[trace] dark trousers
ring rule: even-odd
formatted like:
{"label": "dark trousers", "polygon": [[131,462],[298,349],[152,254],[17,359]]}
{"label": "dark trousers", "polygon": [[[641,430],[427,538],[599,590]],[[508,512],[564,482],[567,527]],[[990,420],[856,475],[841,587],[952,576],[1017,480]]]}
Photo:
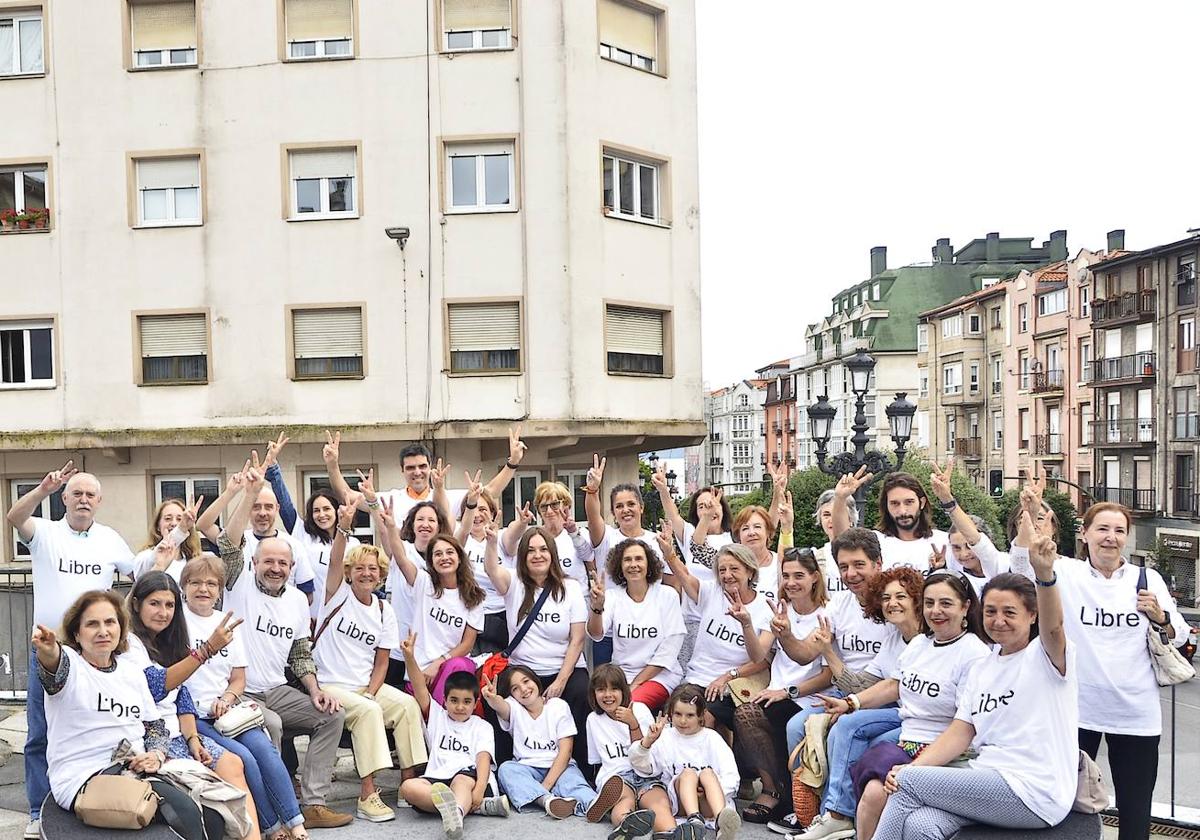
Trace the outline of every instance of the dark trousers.
{"label": "dark trousers", "polygon": [[[717,700],[707,704],[707,710],[713,717],[717,723],[731,733],[734,731],[734,715],[737,707],[729,695],[725,694]],[[735,741],[733,747],[734,756],[742,780],[753,780],[758,774],[754,760],[745,754],[745,750]]]}
{"label": "dark trousers", "polygon": [[506,648],[509,642],[509,634],[506,613],[502,612],[485,614],[483,631],[478,634],[473,654],[501,652]]}
{"label": "dark trousers", "polygon": [[1158,751],[1160,736],[1139,736],[1102,733],[1085,729],[1079,729],[1079,747],[1095,759],[1097,755],[1102,735],[1107,743],[1107,753],[1120,820],[1119,840],[1145,840],[1150,834],[1151,808],[1158,767]]}

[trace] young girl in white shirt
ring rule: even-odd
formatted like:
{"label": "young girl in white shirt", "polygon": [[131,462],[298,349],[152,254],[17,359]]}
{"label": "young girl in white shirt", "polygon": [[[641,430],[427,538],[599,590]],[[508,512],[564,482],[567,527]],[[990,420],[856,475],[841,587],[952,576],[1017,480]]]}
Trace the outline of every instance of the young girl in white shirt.
{"label": "young girl in white shirt", "polygon": [[555,819],[564,819],[573,815],[585,816],[597,795],[571,756],[577,732],[570,708],[561,698],[544,698],[541,683],[533,670],[521,665],[511,665],[499,676],[498,684],[486,678],[481,688],[483,699],[497,714],[502,730],[512,733],[513,758],[501,764],[498,775],[501,786],[517,810],[533,804]]}
{"label": "young girl in white shirt", "polygon": [[608,836],[608,840],[631,840],[655,832],[655,836],[670,833],[675,827],[675,820],[665,786],[660,779],[641,776],[634,771],[629,759],[629,747],[649,732],[654,722],[649,707],[632,699],[630,686],[622,669],[611,663],[598,666],[592,676],[589,688],[589,704],[594,712],[587,719],[589,763],[600,766],[595,780],[600,793],[588,813],[588,821],[599,822],[607,809],[615,828]]}
{"label": "young girl in white shirt", "polygon": [[732,801],[739,785],[739,775],[733,752],[720,735],[703,725],[706,703],[703,689],[693,684],[683,684],[673,692],[666,705],[666,714],[659,717],[644,736],[630,747],[630,763],[641,776],[660,779],[666,786],[672,812],[685,818],[673,834],[674,840],[704,840],[707,828],[705,820],[715,820],[718,840],[732,840],[742,823]]}

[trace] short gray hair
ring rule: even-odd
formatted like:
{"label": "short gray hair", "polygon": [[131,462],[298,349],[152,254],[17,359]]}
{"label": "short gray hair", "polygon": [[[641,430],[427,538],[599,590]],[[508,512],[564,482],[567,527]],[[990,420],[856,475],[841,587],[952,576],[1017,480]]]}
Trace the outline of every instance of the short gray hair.
{"label": "short gray hair", "polygon": [[[834,501],[835,492],[832,488],[821,493],[816,502],[814,513],[814,519],[820,524],[820,509],[824,506]],[[851,521],[851,525],[857,525],[858,521],[857,504],[853,497],[848,497],[845,502]]]}
{"label": "short gray hair", "polygon": [[[991,529],[981,517],[971,514],[967,514],[979,532],[988,537],[990,541],[992,537]],[[958,533],[960,530],[956,524],[952,522],[948,534]]]}

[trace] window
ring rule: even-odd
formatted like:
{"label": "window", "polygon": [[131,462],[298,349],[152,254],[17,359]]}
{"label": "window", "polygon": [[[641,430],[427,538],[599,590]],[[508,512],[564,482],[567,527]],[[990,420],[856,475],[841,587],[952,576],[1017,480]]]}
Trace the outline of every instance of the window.
{"label": "window", "polygon": [[27,11],[12,13],[0,11],[0,76],[32,74],[40,74],[44,72],[44,48],[42,16],[41,9]]}
{"label": "window", "polygon": [[619,156],[615,153],[605,152],[603,159],[603,201],[606,214],[649,221],[660,221],[660,170],[661,164],[632,159],[626,156]]}
{"label": "window", "polygon": [[196,7],[194,0],[129,0],[128,6],[130,38],[132,49],[133,67],[140,69],[196,66],[198,50]]}
{"label": "window", "polygon": [[963,321],[961,313],[941,320],[941,334],[944,339],[958,337],[963,334]]}
{"label": "window", "polygon": [[669,311],[638,308],[628,306],[608,304],[606,308],[605,329],[605,340],[608,372],[647,375],[671,375],[667,357],[670,315]]}
{"label": "window", "polygon": [[1086,286],[1081,286],[1079,290],[1080,310],[1080,317],[1087,320],[1090,316],[1090,288]]}
{"label": "window", "polygon": [[1029,409],[1023,408],[1018,410],[1019,449],[1029,449],[1029,436],[1030,432],[1029,421]]}
{"label": "window", "polygon": [[202,224],[201,172],[200,157],[198,156],[135,159],[137,199],[136,227],[155,227]]}
{"label": "window", "polygon": [[53,324],[48,321],[0,321],[0,389],[43,388],[52,388],[56,386],[54,359]]}
{"label": "window", "polygon": [[1026,351],[1021,351],[1018,358],[1019,390],[1029,390],[1031,382],[1030,379],[1030,370],[1031,364],[1030,357]]}
{"label": "window", "polygon": [[288,150],[292,185],[290,219],[353,218],[358,217],[357,148]]}
{"label": "window", "polygon": [[292,348],[291,359],[294,369],[288,373],[294,379],[360,378],[364,376],[364,335],[362,309],[358,306],[307,309],[290,308]]}
{"label": "window", "polygon": [[1000,394],[1002,390],[1003,375],[1002,360],[1002,356],[993,356],[991,359],[991,394]]}
{"label": "window", "polygon": [[206,313],[137,315],[137,331],[141,368],[141,384],[205,384],[208,380],[208,327]]}
{"label": "window", "polygon": [[1003,413],[998,411],[992,413],[992,428],[993,432],[992,443],[993,450],[999,451],[1003,449]]}
{"label": "window", "polygon": [[946,418],[946,431],[947,447],[948,451],[953,452],[956,440],[956,434],[957,420],[955,414],[949,414]]}
{"label": "window", "polygon": [[963,370],[961,361],[943,365],[942,369],[943,391],[943,395],[956,395],[962,393],[962,376]]}
{"label": "window", "polygon": [[1178,260],[1177,269],[1175,277],[1177,305],[1182,306],[1193,305],[1196,301],[1196,285],[1195,254],[1179,256]]}
{"label": "window", "polygon": [[512,373],[522,370],[520,305],[517,301],[447,303],[447,322],[449,369],[452,374]]}
{"label": "window", "polygon": [[448,51],[460,51],[494,49],[508,49],[511,45],[512,12],[510,0],[442,0],[442,22],[444,34],[444,49]]}
{"label": "window", "polygon": [[514,142],[477,145],[448,145],[446,169],[447,180],[448,212],[512,211],[516,209],[514,198],[515,172]]}
{"label": "window", "polygon": [[[375,540],[372,518],[368,511],[357,510],[351,525],[351,533],[362,543],[373,544]],[[322,490],[331,490],[332,486],[327,472],[303,472],[303,484],[305,491],[304,502],[315,493]],[[342,477],[353,490],[358,490],[361,479],[356,470],[349,471],[343,470]],[[366,473],[373,465],[362,465],[357,468]]]}
{"label": "window", "polygon": [[1037,299],[1038,305],[1038,316],[1045,316],[1065,312],[1067,308],[1067,290],[1064,288],[1043,295],[1039,295]]}
{"label": "window", "polygon": [[1001,307],[997,306],[990,309],[990,329],[1000,329],[1002,326],[1002,311]]}
{"label": "window", "polygon": [[354,52],[353,0],[284,0],[286,58],[292,60],[331,58],[351,58]]}
{"label": "window", "polygon": [[658,28],[664,12],[645,6],[620,0],[598,0],[599,28],[599,53],[602,58],[649,72],[659,72],[659,45]]}
{"label": "window", "polygon": [[1092,442],[1092,411],[1090,402],[1084,402],[1079,404],[1080,428],[1080,446],[1089,446]]}
{"label": "window", "polygon": [[[47,228],[49,221],[49,214],[47,210],[47,168],[45,164],[35,164],[31,163],[12,167],[0,167],[0,214],[9,209],[13,210],[18,214],[24,214],[28,220],[25,224],[26,229]],[[3,47],[3,35],[0,33],[0,51]],[[33,219],[33,211],[42,211]],[[14,220],[11,224],[16,225],[21,224]]]}
{"label": "window", "polygon": [[[58,520],[63,518],[66,512],[61,493],[54,493],[44,499],[32,513],[33,516],[51,520]],[[41,480],[41,476],[24,479],[18,478],[10,481],[10,499],[14,502],[38,487]],[[28,548],[19,540],[16,529],[10,530],[12,542],[12,554],[13,558],[28,557],[30,553]]]}
{"label": "window", "polygon": [[968,327],[967,331],[969,334],[976,335],[980,334],[982,330],[981,325],[981,315],[977,314],[968,314]]}
{"label": "window", "polygon": [[156,506],[168,499],[178,499],[184,501],[203,498],[200,508],[201,512],[205,511],[220,495],[222,484],[221,476],[214,474],[202,474],[198,475],[154,475],[154,505]]}
{"label": "window", "polygon": [[871,287],[871,300],[876,301],[880,300],[880,283],[874,282]]}
{"label": "window", "polygon": [[917,327],[917,350],[920,354],[928,351],[928,324],[919,324]]}
{"label": "window", "polygon": [[1200,436],[1200,405],[1195,387],[1173,388],[1174,428],[1174,439],[1194,439]]}
{"label": "window", "polygon": [[1029,310],[1028,303],[1022,303],[1018,305],[1018,330],[1020,333],[1024,333],[1028,331],[1028,324]]}
{"label": "window", "polygon": [[929,387],[929,374],[927,368],[921,368],[919,371],[919,386],[918,397],[923,398],[928,397]]}
{"label": "window", "polygon": [[976,395],[979,391],[980,364],[976,360],[969,363],[969,392]]}

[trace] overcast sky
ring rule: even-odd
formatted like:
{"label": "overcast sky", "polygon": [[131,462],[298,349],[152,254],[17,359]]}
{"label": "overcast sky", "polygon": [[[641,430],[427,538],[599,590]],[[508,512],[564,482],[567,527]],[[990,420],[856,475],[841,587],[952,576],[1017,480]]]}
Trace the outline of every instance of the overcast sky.
{"label": "overcast sky", "polygon": [[714,388],[753,374],[754,368],[803,351],[803,327],[829,313],[832,293],[869,276],[869,247],[887,245],[889,267],[928,260],[936,238],[949,236],[955,249],[991,231],[1043,241],[1053,229],[1067,229],[1069,251],[1104,248],[1106,231],[1125,227],[1127,248],[1146,248],[1185,237],[1187,228],[1200,227],[1200,4],[1192,2],[1071,2],[1067,0],[968,2],[802,2],[798,0],[696,0],[698,22],[702,291],[705,381]]}

